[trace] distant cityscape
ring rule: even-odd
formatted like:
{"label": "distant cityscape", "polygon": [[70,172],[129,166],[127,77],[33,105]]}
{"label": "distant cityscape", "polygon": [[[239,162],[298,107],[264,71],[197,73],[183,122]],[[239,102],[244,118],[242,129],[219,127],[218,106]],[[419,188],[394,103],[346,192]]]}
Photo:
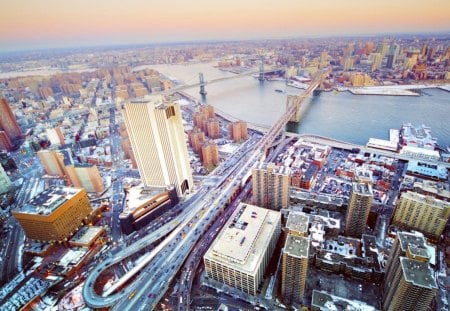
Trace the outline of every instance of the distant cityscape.
{"label": "distant cityscape", "polygon": [[[432,310],[448,310],[450,282],[450,147],[434,136],[435,125],[442,137],[448,134],[449,105],[439,121],[445,125],[405,120],[394,128],[384,128],[390,138],[368,137],[365,145],[311,132],[289,132],[287,128],[303,123],[314,100],[326,93],[378,97],[381,110],[395,97],[414,98],[429,96],[431,104],[417,113],[425,115],[433,109],[434,91],[450,96],[450,35],[404,35],[391,36],[312,38],[203,42],[11,52],[0,54],[0,253],[0,310]],[[268,88],[284,101],[272,103],[278,113],[272,125],[249,118],[236,107],[226,111],[216,106],[210,95],[220,96],[212,86],[245,79],[252,88]],[[204,70],[189,79],[174,75],[169,69],[177,66]],[[378,126],[363,119],[364,126]]]}

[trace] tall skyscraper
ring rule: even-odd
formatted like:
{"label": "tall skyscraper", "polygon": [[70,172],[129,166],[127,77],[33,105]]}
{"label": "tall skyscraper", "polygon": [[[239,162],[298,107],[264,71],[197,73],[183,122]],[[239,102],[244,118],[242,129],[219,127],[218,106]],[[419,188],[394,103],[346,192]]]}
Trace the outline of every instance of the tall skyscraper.
{"label": "tall skyscraper", "polygon": [[252,172],[252,181],[253,201],[256,205],[267,208],[278,210],[282,208],[287,208],[289,204],[289,168],[282,166],[277,167],[274,163],[266,163],[260,162]]}
{"label": "tall skyscraper", "polygon": [[360,239],[365,230],[368,217],[373,200],[372,181],[372,175],[370,171],[366,170],[357,170],[355,173],[355,179],[352,185],[346,216],[346,226],[345,231],[346,235]]}
{"label": "tall skyscraper", "polygon": [[305,288],[306,279],[308,266],[309,248],[310,241],[309,238],[296,236],[294,235],[288,234],[282,253],[282,292],[283,302],[289,305],[294,304],[301,304]]}
{"label": "tall skyscraper", "polygon": [[0,194],[2,194],[8,191],[11,185],[11,182],[2,165],[0,163]]}
{"label": "tall skyscraper", "polygon": [[393,223],[402,227],[410,229],[414,229],[422,232],[429,237],[434,238],[438,238],[442,233],[450,216],[450,203],[433,197],[424,195],[410,191],[402,193],[399,201],[398,201],[394,212]]}
{"label": "tall skyscraper", "polygon": [[385,280],[383,296],[383,310],[395,311],[406,310],[411,310],[424,311],[428,309],[437,289],[437,285],[434,273],[429,264],[431,254],[429,254],[425,239],[423,235],[419,233],[398,232],[396,239],[390,253],[385,270]]}
{"label": "tall skyscraper", "polygon": [[15,144],[22,138],[22,132],[17,122],[16,118],[9,105],[5,98],[0,98],[0,130],[4,131],[10,140]]}
{"label": "tall skyscraper", "polygon": [[44,168],[45,174],[53,176],[64,177],[66,173],[65,174],[64,155],[60,151],[56,150],[39,150],[37,154]]}
{"label": "tall skyscraper", "polygon": [[172,184],[177,190],[178,195],[181,196],[193,187],[192,173],[190,168],[185,136],[182,121],[180,108],[178,104],[171,102],[166,102],[160,97],[154,96],[150,96],[140,100],[127,102],[124,106],[123,113],[127,130],[140,174],[145,185],[149,187],[165,187]]}
{"label": "tall skyscraper", "polygon": [[96,165],[86,164],[78,164],[74,165],[69,165],[64,167],[66,171],[69,179],[71,183],[74,187],[83,188],[88,192],[92,192],[99,193],[104,191],[104,184],[98,169]]}

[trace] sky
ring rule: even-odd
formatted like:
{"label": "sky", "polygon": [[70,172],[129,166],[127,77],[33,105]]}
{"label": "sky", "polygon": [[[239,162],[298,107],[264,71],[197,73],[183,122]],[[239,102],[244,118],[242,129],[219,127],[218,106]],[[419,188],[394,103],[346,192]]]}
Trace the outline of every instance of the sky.
{"label": "sky", "polygon": [[72,0],[0,0],[0,51],[42,48],[143,43],[175,42],[180,41],[279,38],[311,36],[378,34],[387,34],[403,32],[450,32],[450,0],[299,0]]}

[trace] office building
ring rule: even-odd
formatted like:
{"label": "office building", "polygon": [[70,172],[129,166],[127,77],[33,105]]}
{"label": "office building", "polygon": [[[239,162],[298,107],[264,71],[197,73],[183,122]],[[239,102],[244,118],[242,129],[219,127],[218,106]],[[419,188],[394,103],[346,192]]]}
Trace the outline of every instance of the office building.
{"label": "office building", "polygon": [[450,215],[450,203],[430,196],[408,191],[401,194],[400,198],[395,207],[393,219],[393,223],[403,228],[418,230],[431,238],[438,238],[443,232]]}
{"label": "office building", "polygon": [[208,141],[203,144],[201,148],[201,159],[204,167],[213,167],[218,165],[219,163],[219,159],[218,148],[217,144],[213,141]]}
{"label": "office building", "polygon": [[[22,137],[22,132],[18,124],[15,116],[11,108],[5,98],[0,98],[0,130],[5,132],[6,135],[9,139],[15,146]],[[10,148],[6,150],[11,150]]]}
{"label": "office building", "polygon": [[45,174],[53,176],[64,177],[66,174],[65,170],[64,155],[60,151],[54,150],[39,150],[37,154],[44,168]]}
{"label": "office building", "polygon": [[229,124],[230,138],[235,142],[239,142],[243,140],[246,140],[248,137],[247,123],[242,121],[236,121],[238,122],[233,122]]}
{"label": "office building", "polygon": [[264,270],[266,269],[276,245],[281,229],[281,216],[279,212],[269,210],[247,204],[240,203],[204,256],[205,269],[208,277],[222,283],[251,295],[256,295],[259,287],[263,279]]}
{"label": "office building", "polygon": [[352,70],[354,65],[354,62],[352,57],[345,57],[343,60],[343,70],[346,71]]}
{"label": "office building", "polygon": [[289,205],[289,177],[290,171],[288,167],[280,166],[276,167],[274,163],[268,163],[260,162],[252,171],[252,183],[253,201],[256,205],[267,208],[278,210],[282,208],[287,208]]}
{"label": "office building", "polygon": [[140,175],[145,185],[149,187],[164,187],[172,185],[176,188],[179,196],[184,195],[187,191],[193,187],[192,173],[190,168],[185,136],[182,121],[180,108],[177,103],[169,102],[164,102],[162,98],[157,96],[150,96],[140,100],[127,102],[124,106],[123,113],[128,134],[136,160]]}
{"label": "office building", "polygon": [[86,164],[75,164],[65,166],[65,170],[72,186],[79,188],[84,188],[87,192],[92,193],[100,193],[104,191],[104,186],[102,178],[96,165]]}
{"label": "office building", "polygon": [[10,188],[11,184],[11,182],[2,165],[0,163],[0,194],[6,193]]}
{"label": "office building", "polygon": [[346,235],[360,239],[365,230],[370,210],[373,202],[372,179],[371,171],[365,170],[356,170],[355,175],[354,182],[352,182],[352,187],[346,215],[346,224],[345,231]]}
{"label": "office building", "polygon": [[282,253],[282,292],[283,302],[288,305],[295,304],[302,304],[303,295],[305,290],[305,286],[308,266],[309,248],[310,241],[309,238],[296,236],[288,234]]}
{"label": "office building", "polygon": [[82,225],[82,221],[91,213],[92,209],[85,189],[64,187],[52,187],[39,194],[22,206],[12,211],[12,215],[16,218],[24,230],[27,237],[36,240],[53,242],[58,241],[60,242],[65,241]]}

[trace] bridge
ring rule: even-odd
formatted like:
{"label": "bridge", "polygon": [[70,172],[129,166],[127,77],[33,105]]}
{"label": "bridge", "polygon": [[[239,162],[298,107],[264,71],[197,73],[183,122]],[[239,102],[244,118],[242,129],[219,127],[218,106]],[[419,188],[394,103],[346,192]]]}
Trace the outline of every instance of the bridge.
{"label": "bridge", "polygon": [[[167,290],[169,285],[200,238],[206,233],[208,229],[229,207],[228,205],[249,179],[252,167],[266,156],[266,152],[270,149],[280,133],[284,132],[285,126],[300,107],[305,98],[313,93],[325,78],[325,74],[321,73],[314,78],[304,94],[297,96],[293,103],[259,141],[253,137],[246,142],[226,161],[221,163],[198,190],[196,199],[191,202],[184,207],[184,212],[158,231],[151,233],[131,245],[121,248],[116,254],[110,253],[108,258],[97,266],[88,276],[85,282],[82,293],[85,303],[92,308],[112,307],[112,310],[145,310],[154,309]],[[94,289],[95,282],[102,272],[138,252],[158,239],[164,239],[152,251],[142,256],[136,266],[129,271],[113,284],[111,288],[102,294],[96,293]]]}
{"label": "bridge", "polygon": [[166,95],[170,95],[177,92],[183,91],[190,88],[199,87],[200,89],[199,93],[204,97],[207,93],[205,87],[207,84],[211,84],[225,81],[240,78],[254,75],[258,75],[258,79],[263,82],[266,74],[277,72],[280,71],[284,71],[284,68],[278,67],[270,68],[265,70],[263,66],[258,70],[253,70],[238,74],[232,75],[233,76],[222,77],[205,81],[204,76],[202,72],[199,73],[199,82],[195,83],[187,84],[178,86],[174,88],[156,93],[157,94]]}

